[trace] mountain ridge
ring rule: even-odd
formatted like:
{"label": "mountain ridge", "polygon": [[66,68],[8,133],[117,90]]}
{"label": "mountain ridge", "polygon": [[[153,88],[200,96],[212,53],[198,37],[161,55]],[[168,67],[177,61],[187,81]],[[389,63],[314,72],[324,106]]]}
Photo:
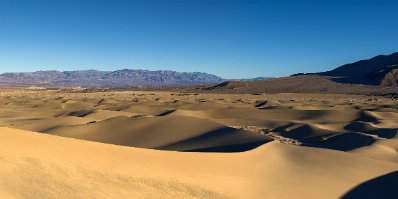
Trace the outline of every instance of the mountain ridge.
{"label": "mountain ridge", "polygon": [[[396,69],[398,69],[398,51],[389,55],[378,55],[373,57],[369,59],[365,59],[350,63],[342,65],[331,70],[323,72],[311,73],[300,73],[292,75],[292,77],[296,76],[309,75],[313,75],[328,76],[333,77],[332,80],[338,83],[360,84],[369,85],[394,86],[396,86],[398,81],[394,74],[397,73]],[[388,83],[386,83],[387,80],[384,78],[388,79]]]}
{"label": "mountain ridge", "polygon": [[181,86],[201,84],[221,83],[224,79],[215,75],[201,72],[180,72],[168,70],[158,70],[154,71],[138,69],[123,69],[121,70],[110,71],[88,70],[64,71],[51,70],[30,72],[9,72],[0,74],[0,85],[17,86],[33,86],[56,87],[80,86],[85,87],[127,87],[166,86]]}
{"label": "mountain ridge", "polygon": [[207,92],[236,93],[329,93],[352,94],[394,94],[398,93],[398,52],[387,55],[379,55],[374,57],[343,65],[329,71],[314,73],[300,73],[285,77],[248,82],[229,81],[219,84],[193,88],[193,90],[203,90]]}

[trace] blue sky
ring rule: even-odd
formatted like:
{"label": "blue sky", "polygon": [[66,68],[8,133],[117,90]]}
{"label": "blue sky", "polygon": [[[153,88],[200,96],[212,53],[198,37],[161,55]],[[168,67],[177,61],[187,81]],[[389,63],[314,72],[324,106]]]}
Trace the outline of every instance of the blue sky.
{"label": "blue sky", "polygon": [[312,72],[328,70],[340,65],[381,54],[390,54],[398,50],[398,1],[376,0],[372,1],[360,0],[334,0],[327,1],[303,0],[299,1],[227,0],[149,0],[145,1],[119,0],[0,0],[0,72],[34,71],[39,70],[81,70],[85,69],[112,70],[128,68],[156,70],[163,69],[182,71],[196,71],[212,73],[225,78],[242,78],[262,76],[284,76],[299,72]]}

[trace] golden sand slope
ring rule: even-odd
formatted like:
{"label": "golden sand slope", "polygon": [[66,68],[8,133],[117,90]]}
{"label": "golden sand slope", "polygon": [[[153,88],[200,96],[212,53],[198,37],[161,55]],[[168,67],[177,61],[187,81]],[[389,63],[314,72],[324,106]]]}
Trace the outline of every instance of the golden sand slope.
{"label": "golden sand slope", "polygon": [[126,91],[122,92],[74,92],[58,90],[31,91],[17,90],[1,90],[0,95],[0,128],[0,198],[340,198],[395,198],[398,194],[394,186],[398,183],[398,99],[353,95],[282,94],[240,95]]}
{"label": "golden sand slope", "polygon": [[112,91],[100,92],[75,92],[55,90],[45,91],[3,90],[0,94],[0,125],[26,130],[93,141],[128,146],[179,151],[203,151],[236,152],[249,150],[275,139],[281,142],[344,151],[398,163],[397,143],[395,142],[398,128],[398,106],[397,99],[352,95],[288,94],[232,95],[160,92],[138,92],[134,91],[116,92]]}
{"label": "golden sand slope", "polygon": [[337,151],[279,144],[274,142],[266,144],[252,151],[241,153],[186,153],[133,148],[104,144],[4,128],[0,128],[0,198],[7,198],[189,198],[337,198],[343,195],[359,184],[368,180],[388,173],[398,169],[396,164],[377,160]]}

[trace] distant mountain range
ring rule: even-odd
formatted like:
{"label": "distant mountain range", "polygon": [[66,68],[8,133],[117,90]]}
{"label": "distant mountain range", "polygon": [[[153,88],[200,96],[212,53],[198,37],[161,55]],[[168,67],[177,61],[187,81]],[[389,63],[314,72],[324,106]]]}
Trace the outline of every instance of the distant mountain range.
{"label": "distant mountain range", "polygon": [[228,81],[256,81],[270,79],[274,78],[272,77],[256,77],[254,78],[249,78],[233,79],[228,79]]}
{"label": "distant mountain range", "polygon": [[398,53],[394,53],[390,55],[380,55],[367,60],[363,60],[353,63],[343,65],[330,71],[315,73],[301,73],[293,75],[289,77],[277,78],[255,81],[248,82],[236,81],[227,81],[219,84],[215,84],[206,86],[191,88],[191,90],[202,90],[208,92],[241,93],[265,93],[269,92],[276,93],[286,92],[305,93],[337,93],[360,94],[398,94]]}
{"label": "distant mountain range", "polygon": [[151,87],[174,86],[181,86],[201,84],[206,84],[219,83],[225,80],[215,75],[198,72],[181,72],[161,70],[157,71],[123,69],[125,70],[109,71],[86,70],[78,71],[66,71],[62,72],[58,71],[42,71],[32,72],[10,73],[4,73],[0,75],[0,85],[7,86],[30,86],[53,87],[71,87],[75,86],[88,87],[111,87],[115,88],[120,87]]}
{"label": "distant mountain range", "polygon": [[128,69],[113,71],[99,71],[95,70],[75,71],[46,71],[15,73],[8,73],[0,74],[0,86],[13,87],[28,86],[51,87],[74,87],[79,86],[89,88],[120,88],[143,87],[156,87],[155,90],[161,87],[174,86],[178,87],[183,86],[179,90],[195,91],[239,93],[291,92],[330,93],[350,93],[354,94],[373,93],[398,93],[398,53],[394,53],[390,55],[380,55],[367,60],[363,60],[353,63],[343,65],[330,71],[315,73],[301,73],[293,75],[289,77],[277,78],[260,77],[251,79],[236,79],[232,80],[224,79],[215,75],[197,72],[181,72],[162,70],[158,71],[140,70],[132,70]]}
{"label": "distant mountain range", "polygon": [[369,85],[392,86],[398,86],[398,52],[390,55],[380,55],[367,60],[363,60],[353,63],[344,65],[330,71],[317,73],[308,73],[306,74],[302,73],[293,75],[293,76],[308,75],[312,75],[331,76],[333,81],[340,83],[359,84]]}

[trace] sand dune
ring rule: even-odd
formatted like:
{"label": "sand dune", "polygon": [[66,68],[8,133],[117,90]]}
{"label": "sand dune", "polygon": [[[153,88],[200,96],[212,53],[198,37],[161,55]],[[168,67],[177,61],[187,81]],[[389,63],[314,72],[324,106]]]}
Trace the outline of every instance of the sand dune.
{"label": "sand dune", "polygon": [[398,106],[397,99],[356,95],[297,94],[258,94],[254,95],[232,94],[203,94],[189,93],[126,91],[77,92],[54,90],[35,91],[15,90],[1,90],[0,96],[0,129],[0,198],[199,198],[293,198],[352,198],[383,193],[385,198],[397,195],[390,185],[396,182],[398,165]]}
{"label": "sand dune", "polygon": [[62,136],[120,145],[159,149],[183,151],[242,151],[252,149],[273,139],[281,138],[309,146],[346,151],[350,151],[362,147],[369,146],[383,139],[395,139],[397,126],[398,115],[395,111],[398,107],[394,99],[353,95],[291,94],[247,95],[224,95],[154,92],[118,92],[68,93],[56,91],[27,91],[9,90],[3,92],[0,98],[0,124],[10,127]]}
{"label": "sand dune", "polygon": [[43,132],[50,134],[101,142],[129,146],[158,149],[177,150],[181,151],[190,150],[197,150],[214,147],[225,147],[227,151],[228,146],[243,145],[241,144],[251,145],[257,143],[265,143],[273,139],[264,135],[256,134],[243,131],[245,130],[231,128],[208,120],[184,116],[172,116],[141,118],[121,116],[90,124],[75,125],[53,128],[49,129]]}
{"label": "sand dune", "polygon": [[[126,197],[143,198],[291,198],[294,193],[294,198],[338,198],[349,192],[358,185],[370,179],[385,175],[398,169],[396,164],[386,162],[337,151],[294,146],[275,143],[269,143],[249,152],[228,154],[218,153],[194,153],[166,152],[117,146],[83,141],[4,128],[0,128],[0,163],[0,194],[5,197],[16,198],[122,198]],[[395,193],[390,190],[387,194]]]}

